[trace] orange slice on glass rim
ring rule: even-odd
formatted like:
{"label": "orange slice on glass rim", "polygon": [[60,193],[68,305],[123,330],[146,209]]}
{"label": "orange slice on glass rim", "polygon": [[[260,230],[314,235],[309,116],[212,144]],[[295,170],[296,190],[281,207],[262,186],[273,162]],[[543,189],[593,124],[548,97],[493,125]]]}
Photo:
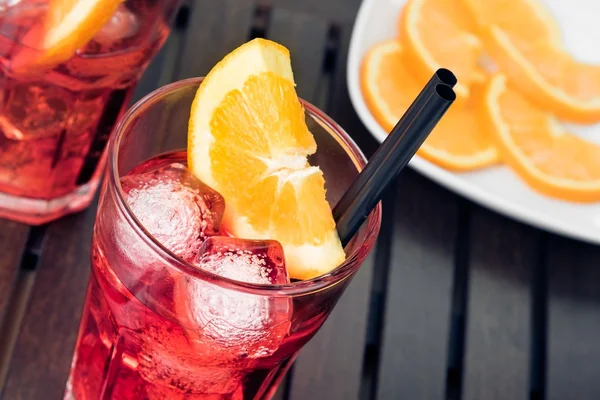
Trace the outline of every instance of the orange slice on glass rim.
{"label": "orange slice on glass rim", "polygon": [[85,46],[102,27],[114,14],[119,6],[124,0],[50,0],[48,6],[44,21],[38,30],[33,29],[28,34],[30,38],[26,36],[24,40],[25,43],[37,41],[30,46],[40,50],[34,52],[24,51],[16,54],[12,61],[12,69],[16,72],[31,72],[51,68],[69,59],[81,48]]}
{"label": "orange slice on glass rim", "polygon": [[330,272],[345,260],[345,254],[338,236],[330,207],[326,199],[325,181],[320,167],[309,165],[307,157],[315,152],[317,147],[314,137],[307,127],[304,110],[296,94],[289,51],[279,44],[263,39],[255,39],[237,48],[216,64],[200,85],[191,108],[188,136],[188,166],[197,177],[221,193],[227,204],[223,223],[228,231],[237,237],[252,239],[273,239],[280,242],[285,252],[286,266],[291,278],[308,279]]}

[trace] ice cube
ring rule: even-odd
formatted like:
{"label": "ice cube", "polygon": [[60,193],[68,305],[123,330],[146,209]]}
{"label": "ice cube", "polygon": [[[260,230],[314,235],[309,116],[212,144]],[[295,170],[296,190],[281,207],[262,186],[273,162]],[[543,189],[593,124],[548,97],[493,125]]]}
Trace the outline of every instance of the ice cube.
{"label": "ice cube", "polygon": [[[55,85],[67,88],[75,86],[82,90],[103,88],[126,89],[137,82],[141,73],[147,64],[149,59],[156,53],[156,46],[146,41],[152,34],[148,29],[142,30],[143,25],[140,19],[143,15],[130,9],[136,1],[128,1],[127,5],[121,4],[117,10],[86,45],[78,50],[78,56],[70,58],[48,72],[46,78]],[[145,28],[153,28],[155,24],[151,23]]]}
{"label": "ice cube", "polygon": [[145,327],[140,330],[141,340],[137,359],[139,363],[136,369],[145,381],[154,383],[150,387],[166,389],[164,394],[160,389],[149,397],[153,399],[175,399],[179,398],[176,393],[186,394],[191,397],[180,397],[187,399],[195,398],[192,394],[203,394],[210,398],[210,394],[223,396],[232,393],[240,386],[243,375],[241,371],[233,366],[222,365],[207,366],[203,357],[190,347],[190,343],[186,334],[178,325],[156,318],[149,318]]}
{"label": "ice cube", "polygon": [[206,271],[231,279],[248,283],[261,284],[284,284],[290,282],[285,266],[283,249],[277,241],[271,240],[250,240],[221,236],[208,238],[202,247],[194,264]]}
{"label": "ice cube", "polygon": [[162,244],[176,255],[187,261],[193,261],[197,256],[199,248],[207,237],[218,234],[221,221],[225,207],[224,199],[220,194],[201,182],[182,164],[174,163],[165,167],[144,173],[127,175],[121,179],[121,184],[126,196],[126,200],[135,215],[145,228],[151,234]]}
{"label": "ice cube", "polygon": [[6,137],[2,132],[0,126],[0,184],[3,192],[20,196],[33,197],[47,196],[52,191],[53,183],[52,176],[53,172],[52,165],[56,150],[56,139],[52,137],[29,141],[13,140]]}
{"label": "ice cube", "polygon": [[116,42],[133,36],[137,33],[140,27],[140,23],[136,15],[123,4],[121,4],[113,15],[100,29],[92,39],[106,46],[110,46]]}
{"label": "ice cube", "polygon": [[69,114],[69,110],[74,107],[76,98],[68,91],[50,84],[26,82],[25,84],[14,84],[3,88],[3,92],[5,106],[0,117],[0,128],[6,137],[13,140],[35,140],[52,137],[58,138],[65,129]]}
{"label": "ice cube", "polygon": [[[188,318],[193,329],[188,329],[188,334],[197,347],[198,352],[218,362],[230,362],[268,356],[276,351],[289,331],[292,312],[292,303],[289,297],[260,295],[226,288],[191,277],[186,277],[176,286],[175,301],[179,314]],[[203,245],[195,264],[202,269],[224,277],[256,284],[275,284],[290,283],[284,264],[283,250],[279,242],[267,240],[262,241],[225,237],[210,237]]]}

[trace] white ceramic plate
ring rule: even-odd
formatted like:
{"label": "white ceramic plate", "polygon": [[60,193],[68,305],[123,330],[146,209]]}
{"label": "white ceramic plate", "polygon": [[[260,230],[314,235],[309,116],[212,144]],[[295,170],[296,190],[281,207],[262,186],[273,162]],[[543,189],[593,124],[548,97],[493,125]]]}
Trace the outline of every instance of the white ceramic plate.
{"label": "white ceramic plate", "polygon": [[[451,190],[489,208],[508,216],[544,229],[590,242],[600,244],[600,203],[588,204],[578,204],[548,198],[533,191],[515,174],[508,167],[499,166],[476,172],[462,173],[449,172],[415,155],[409,165],[429,178]],[[360,118],[375,138],[380,142],[385,139],[386,134],[376,121],[367,108],[360,89],[359,76],[360,66],[363,56],[371,46],[382,40],[395,37],[397,16],[406,0],[364,0],[359,11],[352,35],[348,60],[347,77],[351,100]],[[582,0],[544,0],[546,4],[561,26],[567,48],[580,60],[600,64],[600,52],[597,45],[600,41],[600,26],[597,22],[597,17],[600,13],[600,1]],[[572,132],[600,144],[600,124],[591,126],[571,126]]]}

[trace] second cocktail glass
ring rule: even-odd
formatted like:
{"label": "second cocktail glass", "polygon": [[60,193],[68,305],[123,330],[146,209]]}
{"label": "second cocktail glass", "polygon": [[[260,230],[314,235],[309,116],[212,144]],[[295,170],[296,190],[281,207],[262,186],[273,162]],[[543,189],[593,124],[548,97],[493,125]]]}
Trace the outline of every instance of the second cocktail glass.
{"label": "second cocktail glass", "polygon": [[[89,205],[95,193],[104,165],[106,144],[117,119],[127,107],[136,84],[151,59],[161,47],[169,33],[169,24],[175,14],[179,0],[103,0],[95,1],[105,8],[114,3],[118,5],[106,23],[96,27],[93,22],[80,29],[93,29],[95,33],[90,41],[65,60],[39,68],[30,68],[51,51],[40,49],[51,8],[62,2],[53,0],[19,0],[0,3],[0,216],[33,224],[39,224],[82,209]],[[83,7],[96,2],[79,0]],[[61,4],[74,4],[78,1],[68,1]]]}

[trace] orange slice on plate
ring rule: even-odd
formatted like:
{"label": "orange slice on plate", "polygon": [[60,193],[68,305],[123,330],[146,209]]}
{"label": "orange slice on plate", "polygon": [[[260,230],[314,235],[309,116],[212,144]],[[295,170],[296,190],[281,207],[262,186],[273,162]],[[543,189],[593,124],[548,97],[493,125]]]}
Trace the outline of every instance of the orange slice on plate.
{"label": "orange slice on plate", "polygon": [[491,25],[495,25],[504,31],[517,37],[526,38],[530,41],[543,42],[548,42],[560,44],[562,40],[560,29],[552,15],[549,12],[538,0],[460,0],[470,15],[470,19],[474,22],[474,31],[478,33]]}
{"label": "orange slice on plate", "polygon": [[600,121],[600,66],[582,63],[576,60],[558,44],[551,42],[532,42],[526,37],[518,38],[514,35],[503,30],[499,26],[491,25],[485,32],[486,49],[493,60],[514,84],[534,103],[541,108],[546,109],[563,119],[581,123],[587,123]]}
{"label": "orange slice on plate", "polygon": [[74,55],[76,51],[86,45],[101,28],[114,14],[119,6],[124,0],[49,0],[47,14],[41,30],[33,30],[29,32],[30,37],[25,37],[24,42],[38,41],[41,36],[41,46],[37,45],[41,49],[33,54],[26,51],[16,54],[12,61],[12,69],[16,71],[35,71],[52,67],[66,61]]}
{"label": "orange slice on plate", "polygon": [[458,83],[454,89],[459,101],[467,99],[471,85],[485,80],[486,72],[479,66],[479,61],[483,48],[481,40],[472,32],[473,22],[468,18],[468,14],[461,6],[460,2],[443,0],[409,0],[401,13],[398,28],[398,32],[401,43],[406,52],[407,66],[417,78],[422,80],[429,79],[438,68],[443,67],[452,70],[458,79]]}
{"label": "orange slice on plate", "polygon": [[570,133],[550,114],[536,107],[514,88],[508,86],[506,77],[497,74],[486,88],[485,97],[486,117],[489,129],[495,137],[504,161],[525,181],[533,188],[546,195],[565,200],[583,202],[600,201],[600,146],[580,138]]}
{"label": "orange slice on plate", "polygon": [[319,167],[309,165],[307,157],[316,151],[316,143],[306,124],[304,110],[296,94],[289,53],[285,47],[265,39],[255,39],[241,46],[229,54],[212,69],[199,87],[191,109],[188,138],[188,165],[195,175],[222,194],[227,202],[223,225],[235,236],[252,239],[275,239],[284,247],[287,268],[291,278],[308,279],[327,273],[344,261],[345,256],[326,197],[324,176]]}
{"label": "orange slice on plate", "polygon": [[600,121],[600,66],[587,64],[578,61],[563,48],[560,29],[551,14],[536,0],[461,0],[472,17],[477,22],[478,32],[492,61],[530,100],[541,108],[546,109],[563,119],[583,123]]}
{"label": "orange slice on plate", "polygon": [[[418,155],[446,169],[457,171],[473,170],[496,164],[499,159],[492,137],[483,129],[479,120],[482,90],[474,90],[472,96],[466,104],[453,104],[418,151]],[[390,131],[426,83],[427,79],[413,77],[407,67],[406,55],[400,43],[396,40],[388,40],[374,46],[366,55],[363,61],[360,80],[362,91],[368,107],[375,118],[386,132]]]}

